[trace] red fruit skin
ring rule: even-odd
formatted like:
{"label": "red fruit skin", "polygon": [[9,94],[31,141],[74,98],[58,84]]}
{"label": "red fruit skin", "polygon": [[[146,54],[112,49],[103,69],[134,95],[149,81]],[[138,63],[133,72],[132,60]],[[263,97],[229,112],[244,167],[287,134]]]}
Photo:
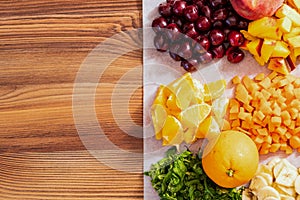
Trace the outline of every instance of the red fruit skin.
{"label": "red fruit skin", "polygon": [[230,0],[231,3],[235,11],[241,16],[247,19],[251,20],[255,20],[266,16],[270,16],[274,15],[277,9],[282,5],[284,0]]}

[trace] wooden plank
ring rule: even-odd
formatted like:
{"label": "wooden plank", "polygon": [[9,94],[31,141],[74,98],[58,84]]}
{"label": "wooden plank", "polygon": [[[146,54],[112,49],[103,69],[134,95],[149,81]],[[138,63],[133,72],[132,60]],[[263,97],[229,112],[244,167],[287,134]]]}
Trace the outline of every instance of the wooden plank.
{"label": "wooden plank", "polygon": [[[78,70],[90,52],[102,42],[121,31],[131,30],[141,27],[141,18],[142,2],[133,0],[120,0],[116,1],[106,0],[100,2],[95,0],[84,1],[76,0],[29,1],[3,0],[0,5],[0,131],[0,200],[67,199],[143,199],[142,155],[143,147],[142,138],[132,136],[120,128],[113,114],[112,94],[123,75],[132,70],[142,66],[142,49],[129,52],[114,61],[105,71],[96,92],[96,115],[100,125],[109,140],[119,148],[133,154],[133,159],[120,158],[117,153],[108,151],[101,162],[87,150],[78,134],[74,121],[72,104],[74,83]],[[142,74],[140,69],[131,74],[135,81],[126,81],[121,84],[138,87],[130,96],[128,105],[120,100],[116,102],[118,107],[126,106],[133,121],[140,126],[142,125]],[[137,173],[130,173],[108,165],[109,161],[118,164],[122,163]],[[121,87],[120,98],[128,98],[128,94]],[[130,129],[132,124],[123,119],[121,114],[121,121],[125,123],[125,128]],[[80,94],[84,97],[88,94]]]}

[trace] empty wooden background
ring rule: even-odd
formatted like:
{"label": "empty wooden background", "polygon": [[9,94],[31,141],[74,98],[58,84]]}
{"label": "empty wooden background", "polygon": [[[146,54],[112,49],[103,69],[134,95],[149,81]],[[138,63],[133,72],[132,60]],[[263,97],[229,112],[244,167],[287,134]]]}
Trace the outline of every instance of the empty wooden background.
{"label": "empty wooden background", "polygon": [[[142,156],[136,167],[136,173],[130,173],[110,168],[96,159],[88,152],[78,136],[74,123],[72,111],[72,95],[75,78],[81,64],[89,53],[101,42],[119,32],[138,28],[142,26],[142,2],[135,0],[86,0],[1,0],[0,5],[0,200],[55,199],[143,199]],[[100,124],[110,140],[120,148],[129,151],[142,153],[143,146],[142,139],[125,134],[118,126],[113,117],[111,105],[111,94],[116,83],[123,74],[136,67],[142,65],[142,50],[137,50],[121,57],[113,62],[102,76],[101,81],[108,84],[102,87],[97,88],[97,92],[102,93],[96,99],[97,116]],[[136,124],[142,125],[142,89],[140,86],[132,95],[129,102],[130,114]],[[136,80],[142,82],[141,70],[136,70]],[[117,155],[110,159],[119,159]]]}

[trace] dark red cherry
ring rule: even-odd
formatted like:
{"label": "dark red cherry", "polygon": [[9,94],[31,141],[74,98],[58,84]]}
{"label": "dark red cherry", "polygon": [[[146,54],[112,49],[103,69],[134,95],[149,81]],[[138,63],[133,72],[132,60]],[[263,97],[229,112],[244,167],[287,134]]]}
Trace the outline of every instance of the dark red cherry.
{"label": "dark red cherry", "polygon": [[167,51],[169,47],[169,43],[168,39],[163,35],[165,34],[158,33],[154,38],[154,45],[157,50],[161,52],[165,52]]}
{"label": "dark red cherry", "polygon": [[167,20],[163,17],[159,17],[155,19],[154,19],[152,23],[152,26],[155,33],[156,31],[156,33],[160,31],[161,31],[162,28],[166,28],[168,24]]}
{"label": "dark red cherry", "polygon": [[243,51],[237,47],[229,47],[226,52],[227,58],[228,61],[232,63],[237,63],[242,61],[244,57],[245,56]]}
{"label": "dark red cherry", "polygon": [[210,31],[209,35],[210,41],[211,39],[211,44],[217,46],[221,44],[225,41],[225,36],[224,32],[220,29],[214,29]]}
{"label": "dark red cherry", "polygon": [[184,12],[185,9],[187,5],[186,1],[180,0],[174,2],[172,12],[175,14],[173,15],[179,16],[183,16]]}
{"label": "dark red cherry", "polygon": [[190,5],[186,7],[184,11],[184,16],[187,21],[193,22],[197,20],[198,16],[198,7],[194,5]]}
{"label": "dark red cherry", "polygon": [[233,46],[237,46],[237,47],[242,45],[243,44],[245,39],[244,38],[243,34],[238,31],[234,30],[231,30],[228,35],[228,40],[230,45]]}
{"label": "dark red cherry", "polygon": [[181,31],[178,25],[174,23],[172,23],[166,26],[168,27],[165,27],[169,30],[165,30],[166,35],[168,38],[169,39],[173,41],[177,40],[181,35]]}
{"label": "dark red cherry", "polygon": [[211,22],[208,18],[204,16],[201,16],[196,20],[195,25],[196,29],[201,32],[209,30],[211,26]]}

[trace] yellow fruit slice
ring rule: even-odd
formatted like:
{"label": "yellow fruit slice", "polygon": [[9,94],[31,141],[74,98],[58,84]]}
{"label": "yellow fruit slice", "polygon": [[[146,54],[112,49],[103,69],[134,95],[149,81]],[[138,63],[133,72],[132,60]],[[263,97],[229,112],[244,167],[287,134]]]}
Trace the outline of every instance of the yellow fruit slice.
{"label": "yellow fruit slice", "polygon": [[162,131],[163,145],[178,145],[182,143],[184,139],[183,134],[183,129],[181,124],[180,121],[173,116],[172,115],[168,115],[165,121],[164,126],[162,129]]}
{"label": "yellow fruit slice", "polygon": [[184,140],[187,144],[191,144],[196,141],[197,137],[196,139],[196,129],[192,128],[187,129],[184,133]]}
{"label": "yellow fruit slice", "polygon": [[219,135],[220,132],[220,128],[215,118],[211,116],[208,116],[203,122],[199,124],[199,126],[197,130],[196,137],[199,138],[205,138],[209,139],[209,140],[218,135]]}
{"label": "yellow fruit slice", "polygon": [[210,113],[211,111],[211,106],[205,103],[201,103],[203,104],[196,104],[191,106],[184,110],[179,114],[178,118],[182,123],[184,129],[188,128],[192,128],[193,129],[197,128],[200,123],[205,120]]}
{"label": "yellow fruit slice", "polygon": [[195,101],[194,98],[195,91],[195,87],[193,81],[193,79],[190,73],[186,73],[181,77],[177,79],[169,85],[168,86],[169,89],[175,94],[178,108],[179,108],[182,110],[183,110],[190,106],[191,102]]}
{"label": "yellow fruit slice", "polygon": [[215,99],[220,97],[224,92],[226,87],[226,81],[224,79],[220,79],[220,80],[213,82],[207,83],[209,84],[204,84],[204,101],[207,102]]}
{"label": "yellow fruit slice", "polygon": [[163,105],[159,104],[153,104],[151,108],[151,112],[152,120],[154,128],[156,139],[159,140],[162,138],[162,129],[164,126],[167,116],[168,116],[166,108]]}
{"label": "yellow fruit slice", "polygon": [[216,99],[212,102],[212,111],[220,127],[223,127],[223,123],[224,117],[226,113],[228,107],[229,99],[225,97],[221,97]]}
{"label": "yellow fruit slice", "polygon": [[160,85],[160,87],[159,87],[155,98],[153,104],[160,104],[165,105],[169,96],[170,96],[171,92],[168,88],[168,87],[164,85]]}
{"label": "yellow fruit slice", "polygon": [[169,113],[175,116],[177,116],[180,112],[181,111],[179,107],[178,109],[176,98],[176,97],[172,92],[167,99],[166,104],[166,106],[169,111]]}

